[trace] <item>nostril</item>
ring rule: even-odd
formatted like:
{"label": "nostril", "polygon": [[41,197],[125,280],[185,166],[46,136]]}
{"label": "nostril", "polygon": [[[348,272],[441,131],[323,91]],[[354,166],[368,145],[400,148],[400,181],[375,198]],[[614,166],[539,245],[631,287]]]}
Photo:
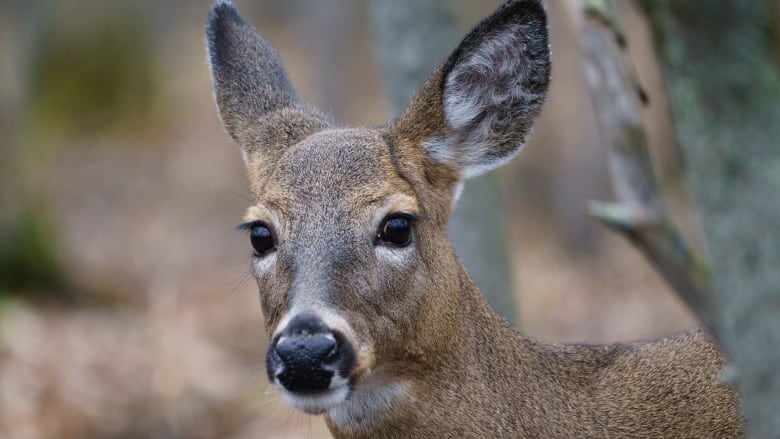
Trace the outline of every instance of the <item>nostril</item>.
{"label": "nostril", "polygon": [[342,377],[346,377],[349,376],[356,363],[356,357],[354,348],[347,338],[339,330],[334,330],[332,333],[336,342],[336,348],[333,350],[338,354],[334,357],[338,362],[339,372]]}
{"label": "nostril", "polygon": [[338,360],[339,355],[338,354],[338,347],[334,340],[333,345],[329,351],[327,352],[323,358],[323,362],[326,363],[331,363],[337,360]]}

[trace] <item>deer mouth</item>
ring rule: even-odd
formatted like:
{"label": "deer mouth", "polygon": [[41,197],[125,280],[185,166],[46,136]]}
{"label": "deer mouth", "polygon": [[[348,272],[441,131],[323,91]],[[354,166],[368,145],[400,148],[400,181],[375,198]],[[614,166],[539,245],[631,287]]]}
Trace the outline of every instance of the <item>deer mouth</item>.
{"label": "deer mouth", "polygon": [[333,384],[329,389],[315,393],[308,393],[292,392],[285,389],[281,384],[275,383],[276,386],[280,391],[283,400],[291,406],[307,414],[316,415],[325,413],[341,404],[348,399],[352,391],[351,387],[347,380],[339,377],[334,377]]}

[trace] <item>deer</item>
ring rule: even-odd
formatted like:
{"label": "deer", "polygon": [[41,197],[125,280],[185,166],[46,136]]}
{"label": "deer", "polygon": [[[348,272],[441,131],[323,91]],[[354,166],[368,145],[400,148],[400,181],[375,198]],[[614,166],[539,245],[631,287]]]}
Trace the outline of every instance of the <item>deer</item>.
{"label": "deer", "polygon": [[543,107],[551,79],[551,59],[546,8],[541,0],[509,0],[474,28],[421,87],[402,116],[379,127],[343,127],[298,97],[276,53],[228,0],[217,0],[211,7],[206,24],[206,44],[215,101],[224,128],[239,148],[246,166],[252,199],[240,228],[247,230],[253,251],[251,262],[269,343],[264,362],[268,378],[285,402],[304,413],[322,415],[335,438],[720,438],[744,436],[741,402],[734,388],[719,379],[727,361],[711,334],[700,328],[659,340],[601,345],[562,344],[539,341],[516,330],[493,311],[454,252],[448,237],[447,223],[465,180],[502,166],[519,152]]}

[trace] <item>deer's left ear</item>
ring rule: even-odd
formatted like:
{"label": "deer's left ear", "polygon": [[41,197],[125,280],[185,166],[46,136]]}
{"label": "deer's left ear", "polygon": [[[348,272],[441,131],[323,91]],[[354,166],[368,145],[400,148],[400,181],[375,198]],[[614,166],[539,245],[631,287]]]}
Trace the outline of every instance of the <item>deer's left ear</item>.
{"label": "deer's left ear", "polygon": [[541,0],[516,0],[508,2],[469,33],[441,67],[425,84],[402,117],[396,123],[395,128],[402,137],[411,136],[434,162],[455,166],[462,178],[472,177],[489,171],[505,163],[517,153],[525,141],[533,122],[543,107],[550,81],[550,55],[546,14]]}

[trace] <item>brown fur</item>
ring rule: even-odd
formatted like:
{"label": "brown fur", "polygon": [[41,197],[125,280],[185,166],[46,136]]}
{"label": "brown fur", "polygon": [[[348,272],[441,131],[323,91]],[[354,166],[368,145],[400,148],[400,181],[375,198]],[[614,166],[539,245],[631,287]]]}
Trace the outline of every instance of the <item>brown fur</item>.
{"label": "brown fur", "polygon": [[[255,201],[246,214],[246,221],[263,221],[277,236],[271,267],[255,270],[268,335],[279,333],[289,313],[305,311],[320,316],[346,336],[357,352],[357,364],[349,373],[350,396],[324,414],[329,427],[337,438],[483,438],[487,437],[576,438],[738,437],[744,435],[739,401],[734,389],[718,381],[725,361],[710,335],[700,329],[663,340],[602,346],[578,346],[543,343],[517,333],[493,312],[450,247],[446,225],[454,200],[454,189],[468,163],[434,157],[423,145],[429,139],[472,139],[477,133],[457,133],[447,123],[443,84],[450,70],[461,68],[458,60],[484,48],[484,42],[518,20],[538,32],[539,47],[546,48],[546,25],[540,4],[533,0],[512,1],[478,27],[423,87],[401,119],[381,129],[338,128],[298,101],[270,47],[223,0],[214,4],[207,28],[215,93],[224,125],[244,150]],[[381,218],[396,211],[416,214],[410,251],[394,263],[379,253],[375,239]],[[481,140],[497,149],[478,160],[489,161],[491,153],[503,160],[512,141],[519,147],[542,104],[524,97],[509,101],[505,116],[519,119],[514,124],[494,125],[514,130]],[[549,79],[549,53],[524,53],[536,70],[524,84],[543,94]]]}

